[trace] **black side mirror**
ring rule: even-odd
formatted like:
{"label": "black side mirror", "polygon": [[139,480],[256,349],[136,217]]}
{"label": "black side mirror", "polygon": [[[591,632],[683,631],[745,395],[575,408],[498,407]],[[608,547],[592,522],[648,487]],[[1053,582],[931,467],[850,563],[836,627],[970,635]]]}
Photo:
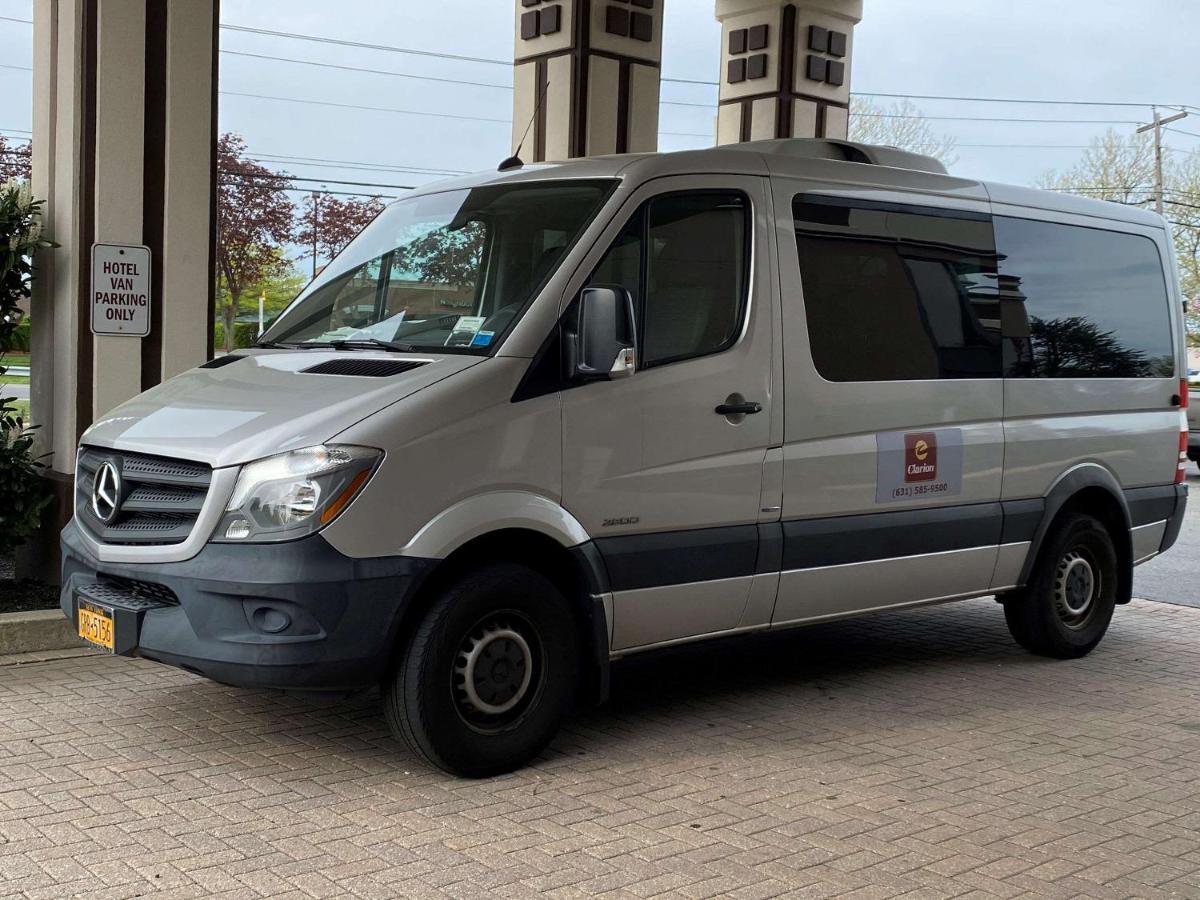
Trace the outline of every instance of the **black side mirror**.
{"label": "black side mirror", "polygon": [[587,379],[611,379],[631,375],[636,369],[634,310],[631,294],[623,288],[594,286],[583,289],[578,302],[575,331],[569,343],[572,352],[571,373],[573,377]]}

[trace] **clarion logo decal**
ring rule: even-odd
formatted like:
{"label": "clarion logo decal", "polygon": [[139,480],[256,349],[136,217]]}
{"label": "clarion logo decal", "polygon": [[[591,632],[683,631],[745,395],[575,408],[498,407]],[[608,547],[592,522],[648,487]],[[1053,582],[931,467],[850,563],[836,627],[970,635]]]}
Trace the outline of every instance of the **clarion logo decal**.
{"label": "clarion logo decal", "polygon": [[919,482],[937,480],[937,441],[936,434],[932,432],[904,434],[905,467],[904,472],[904,482]]}

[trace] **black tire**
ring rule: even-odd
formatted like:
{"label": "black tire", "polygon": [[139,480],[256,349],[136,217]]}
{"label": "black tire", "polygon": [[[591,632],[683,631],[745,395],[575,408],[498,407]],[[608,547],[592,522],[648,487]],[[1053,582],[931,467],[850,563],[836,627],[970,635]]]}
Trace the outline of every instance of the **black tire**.
{"label": "black tire", "polygon": [[[506,563],[484,565],[442,590],[409,639],[389,682],[384,685],[384,711],[392,732],[432,765],[459,776],[484,777],[510,772],[535,758],[555,735],[574,698],[579,672],[579,637],[567,601],[551,581],[528,567]],[[468,688],[466,674],[474,675]]]}
{"label": "black tire", "polygon": [[1083,657],[1098,645],[1106,632],[1115,608],[1120,562],[1110,535],[1099,519],[1083,514],[1069,514],[1054,525],[1046,537],[1028,585],[1003,597],[1006,621],[1012,636],[1024,649],[1039,655],[1062,659]]}

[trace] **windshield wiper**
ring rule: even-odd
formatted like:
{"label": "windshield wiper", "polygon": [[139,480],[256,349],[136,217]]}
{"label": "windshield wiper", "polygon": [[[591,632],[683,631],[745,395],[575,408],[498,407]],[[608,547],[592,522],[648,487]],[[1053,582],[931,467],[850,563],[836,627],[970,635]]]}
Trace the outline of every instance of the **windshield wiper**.
{"label": "windshield wiper", "polygon": [[385,340],[373,337],[332,340],[327,344],[337,350],[350,349],[357,347],[372,347],[384,349],[393,352],[401,352],[408,353],[417,352],[416,347],[409,344]]}
{"label": "windshield wiper", "polygon": [[284,343],[273,341],[261,341],[252,345],[253,348],[260,349],[293,349],[300,345],[292,343]]}

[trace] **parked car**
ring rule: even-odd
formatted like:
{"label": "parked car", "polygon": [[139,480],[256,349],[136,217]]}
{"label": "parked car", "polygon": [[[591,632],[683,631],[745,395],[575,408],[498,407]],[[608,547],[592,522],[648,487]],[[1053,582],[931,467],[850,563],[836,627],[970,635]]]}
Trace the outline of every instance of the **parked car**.
{"label": "parked car", "polygon": [[[664,646],[995,594],[1017,643],[1045,657],[1080,658],[1099,644],[1117,605],[1130,601],[1133,567],[1172,546],[1182,522],[1185,377],[1182,307],[1164,219],[1140,209],[949,176],[937,161],[888,148],[788,139],[681,153],[600,158],[487,173],[421,188],[391,205],[284,311],[255,348],[217,359],[125,403],[85,432],[78,457],[76,517],[64,532],[62,610],[93,643],[233,684],[338,691],[381,685],[389,724],[416,753],[449,771],[477,777],[514,769],[539,754],[576,698],[604,698],[611,661]],[[473,307],[416,322],[388,311],[386,299],[406,284],[453,282]]]}

